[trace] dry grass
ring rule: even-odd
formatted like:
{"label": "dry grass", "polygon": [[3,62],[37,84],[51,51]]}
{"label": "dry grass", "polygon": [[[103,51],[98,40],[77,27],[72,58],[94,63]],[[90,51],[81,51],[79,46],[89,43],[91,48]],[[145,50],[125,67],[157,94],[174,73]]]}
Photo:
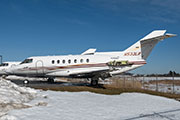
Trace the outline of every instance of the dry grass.
{"label": "dry grass", "polygon": [[[169,98],[174,98],[172,99],[180,100],[180,95],[169,93],[165,93],[154,91],[142,89],[142,83],[140,81],[134,80],[133,79],[129,80],[126,78],[111,78],[112,84],[103,85],[95,86],[97,87],[87,86],[54,86],[42,87],[33,87],[37,89],[47,90],[60,91],[77,92],[87,91],[100,94],[113,95],[115,95],[123,93],[135,92],[149,94],[154,95],[161,96]],[[172,84],[170,80],[163,80],[161,81],[157,81],[160,83]],[[76,81],[75,81],[71,79],[65,79],[68,81],[75,82],[80,81],[78,82],[82,82],[77,79]],[[151,81],[151,84],[156,83],[156,81]],[[177,81],[174,83],[179,84],[180,84],[180,81]]]}
{"label": "dry grass", "polygon": [[126,78],[112,78],[112,84],[105,85],[108,87],[115,88],[136,88],[141,89],[142,87],[142,83],[140,81],[134,80],[129,80]]}
{"label": "dry grass", "polygon": [[172,99],[180,100],[180,95],[168,93],[164,93],[155,91],[147,90],[136,88],[114,88],[114,87],[99,85],[101,86],[96,87],[86,86],[72,86],[56,87],[42,88],[34,87],[37,89],[50,90],[57,91],[61,91],[76,92],[80,92],[87,91],[100,94],[113,95],[122,94],[120,93],[125,93],[129,92],[127,93],[135,92],[148,94],[153,95],[161,96],[169,98],[174,98]]}

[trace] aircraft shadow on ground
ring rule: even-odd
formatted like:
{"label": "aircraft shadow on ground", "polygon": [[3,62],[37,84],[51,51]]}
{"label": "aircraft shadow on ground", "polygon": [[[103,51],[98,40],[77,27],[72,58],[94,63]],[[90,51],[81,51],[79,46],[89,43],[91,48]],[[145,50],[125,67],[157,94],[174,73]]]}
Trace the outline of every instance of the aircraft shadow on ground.
{"label": "aircraft shadow on ground", "polygon": [[96,87],[100,87],[100,88],[104,86],[100,84],[101,85],[96,86],[92,86],[88,83],[78,83],[68,82],[64,82],[58,81],[51,83],[47,81],[37,80],[29,81],[29,83],[28,84],[24,84],[22,80],[12,80],[10,81],[18,85],[23,86],[31,87],[36,86],[48,86],[46,87],[51,86],[60,86],[58,87],[65,86],[83,86]]}

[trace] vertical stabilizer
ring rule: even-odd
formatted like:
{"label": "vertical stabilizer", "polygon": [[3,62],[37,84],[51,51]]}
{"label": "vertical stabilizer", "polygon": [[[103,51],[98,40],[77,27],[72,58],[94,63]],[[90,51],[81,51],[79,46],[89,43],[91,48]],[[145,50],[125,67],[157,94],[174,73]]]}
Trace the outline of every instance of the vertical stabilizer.
{"label": "vertical stabilizer", "polygon": [[136,59],[142,59],[146,60],[149,55],[150,54],[152,50],[158,42],[166,38],[175,36],[177,35],[171,34],[165,34],[166,30],[156,30],[152,32],[134,44],[128,48],[124,51],[124,56],[128,56],[133,58]]}

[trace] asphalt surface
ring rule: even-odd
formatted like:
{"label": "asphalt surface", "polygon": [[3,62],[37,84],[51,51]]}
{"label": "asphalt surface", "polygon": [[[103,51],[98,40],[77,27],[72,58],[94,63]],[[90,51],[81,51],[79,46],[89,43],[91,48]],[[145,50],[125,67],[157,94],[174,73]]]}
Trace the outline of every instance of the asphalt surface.
{"label": "asphalt surface", "polygon": [[87,83],[78,83],[64,82],[59,81],[51,83],[50,83],[46,81],[36,80],[38,81],[35,80],[31,81],[30,80],[28,84],[24,84],[23,81],[24,80],[9,80],[12,82],[20,86],[26,86],[27,87],[38,88],[36,87],[41,88],[46,88],[50,87],[48,88],[57,87],[72,86],[87,86],[91,85]]}

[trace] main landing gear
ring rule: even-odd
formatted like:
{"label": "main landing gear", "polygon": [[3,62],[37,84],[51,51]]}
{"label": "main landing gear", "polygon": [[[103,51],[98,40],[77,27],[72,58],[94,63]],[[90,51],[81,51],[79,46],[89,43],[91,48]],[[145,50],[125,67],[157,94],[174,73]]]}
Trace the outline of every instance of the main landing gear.
{"label": "main landing gear", "polygon": [[54,78],[49,78],[46,80],[50,83],[54,83]]}
{"label": "main landing gear", "polygon": [[98,86],[98,83],[99,79],[105,80],[107,78],[111,76],[108,72],[103,72],[103,73],[95,75],[91,78],[91,85],[94,86]]}
{"label": "main landing gear", "polygon": [[93,86],[97,86],[98,84],[99,78],[98,77],[95,77],[91,78],[91,85]]}

